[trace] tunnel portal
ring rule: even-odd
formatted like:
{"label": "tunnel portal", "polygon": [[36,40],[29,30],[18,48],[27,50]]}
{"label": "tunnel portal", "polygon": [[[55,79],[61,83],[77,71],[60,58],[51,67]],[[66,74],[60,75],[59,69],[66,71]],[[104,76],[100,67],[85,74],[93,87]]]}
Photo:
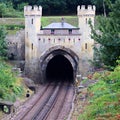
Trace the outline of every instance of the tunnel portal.
{"label": "tunnel portal", "polygon": [[64,81],[73,82],[73,69],[71,64],[69,60],[62,55],[57,55],[55,56],[49,61],[47,66],[46,69],[46,79],[48,82],[55,81]]}
{"label": "tunnel portal", "polygon": [[63,47],[64,46],[57,46],[53,47],[44,52],[40,59],[41,76],[41,83],[44,83],[54,81],[54,82],[59,81],[66,81],[74,83],[76,78],[77,73],[79,68],[78,69],[79,58],[71,49]]}

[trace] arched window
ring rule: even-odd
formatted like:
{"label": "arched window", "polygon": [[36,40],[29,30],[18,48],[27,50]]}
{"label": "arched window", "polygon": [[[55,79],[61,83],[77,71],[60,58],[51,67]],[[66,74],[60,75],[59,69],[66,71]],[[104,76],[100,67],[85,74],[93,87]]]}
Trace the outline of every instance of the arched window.
{"label": "arched window", "polygon": [[26,32],[26,36],[28,39],[28,32]]}
{"label": "arched window", "polygon": [[43,43],[45,43],[45,38],[43,38]]}
{"label": "arched window", "polygon": [[33,19],[32,17],[31,24],[33,24]]}
{"label": "arched window", "polygon": [[88,45],[87,47],[87,43],[85,43],[85,49],[87,49]]}
{"label": "arched window", "polygon": [[54,42],[55,44],[55,40],[54,38]]}
{"label": "arched window", "polygon": [[31,46],[31,47],[33,51],[33,42]]}
{"label": "arched window", "polygon": [[86,25],[87,23],[87,17],[86,19]]}

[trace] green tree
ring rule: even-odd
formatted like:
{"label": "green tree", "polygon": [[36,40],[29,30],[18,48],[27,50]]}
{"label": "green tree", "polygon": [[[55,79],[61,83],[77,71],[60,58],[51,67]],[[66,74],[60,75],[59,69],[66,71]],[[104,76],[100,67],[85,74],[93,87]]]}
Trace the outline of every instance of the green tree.
{"label": "green tree", "polygon": [[7,33],[5,28],[2,26],[0,26],[0,57],[6,57],[7,53],[7,45],[5,39]]}
{"label": "green tree", "polygon": [[[65,13],[63,14],[75,14],[77,6],[80,5],[86,5],[95,4],[97,8],[97,14],[99,14],[108,13],[109,9],[108,11],[108,7],[105,6],[104,1],[105,0],[73,0],[75,1],[71,0],[0,0],[0,3],[5,3],[3,4],[11,3],[12,4],[14,9],[21,11],[23,7],[24,4],[25,6],[27,2],[30,5],[41,5],[43,8],[43,14],[48,15],[53,15],[51,14],[56,15],[57,13],[57,15]],[[11,8],[11,5],[9,4],[7,7],[7,9]],[[115,2],[115,0],[110,0],[113,2]]]}
{"label": "green tree", "polygon": [[0,17],[3,17],[5,13],[6,9],[6,4],[2,3],[0,3]]}
{"label": "green tree", "polygon": [[22,95],[24,91],[23,88],[23,87],[20,81],[21,81],[20,78],[17,78],[16,75],[19,75],[17,73],[12,71],[12,66],[11,66],[5,62],[5,61],[0,58],[0,101],[1,99],[3,100],[12,101],[14,102],[18,96]]}
{"label": "green tree", "polygon": [[92,29],[92,35],[91,35],[92,37],[96,42],[100,44],[100,47],[97,52],[99,52],[99,58],[105,65],[109,66],[113,66],[113,67],[117,65],[116,60],[119,59],[120,53],[120,6],[119,8],[120,4],[120,0],[116,0],[116,1],[113,5],[110,0],[106,0],[107,4],[108,4],[111,11],[112,12],[110,12],[108,17],[100,16],[98,17],[97,22],[98,20],[97,28],[99,31],[98,33],[97,30],[93,28],[93,27],[90,23],[90,25]]}
{"label": "green tree", "polygon": [[23,3],[25,2],[18,4],[17,7],[18,10],[23,11],[24,10],[24,6],[27,6],[29,4],[27,3]]}
{"label": "green tree", "polygon": [[[43,8],[43,14],[46,13],[44,14],[53,15],[51,14],[57,15],[62,13],[66,11],[66,0],[39,0],[35,3],[38,5],[41,5]],[[33,4],[32,2],[31,4]]]}
{"label": "green tree", "polygon": [[[97,14],[104,14],[104,16],[107,16],[105,15],[109,13],[109,9],[107,5],[106,7],[106,2],[105,1],[107,0],[91,0],[92,4],[96,5],[97,10]],[[111,0],[112,4],[113,3],[117,0]]]}

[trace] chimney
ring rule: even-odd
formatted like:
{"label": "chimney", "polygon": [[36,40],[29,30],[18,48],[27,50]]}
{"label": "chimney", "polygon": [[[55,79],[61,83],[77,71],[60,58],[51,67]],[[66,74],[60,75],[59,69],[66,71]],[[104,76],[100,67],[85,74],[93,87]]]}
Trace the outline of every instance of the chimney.
{"label": "chimney", "polygon": [[62,16],[61,23],[63,27],[64,25],[64,18]]}

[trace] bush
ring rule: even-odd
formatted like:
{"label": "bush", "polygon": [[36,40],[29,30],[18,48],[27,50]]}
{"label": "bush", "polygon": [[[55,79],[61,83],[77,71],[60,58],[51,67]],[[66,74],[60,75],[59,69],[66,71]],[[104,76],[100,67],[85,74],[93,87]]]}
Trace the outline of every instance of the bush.
{"label": "bush", "polygon": [[23,18],[24,14],[23,16],[23,12],[13,11],[8,11],[10,12],[6,12],[4,15],[4,17],[9,18]]}
{"label": "bush", "polygon": [[[88,97],[89,105],[87,106],[86,107],[83,113],[79,116],[79,120],[112,120],[119,120],[120,114],[117,113],[120,113],[120,65],[119,65],[111,72],[107,71],[101,74],[100,77],[98,73],[96,73],[92,76],[97,77],[98,77],[101,79],[97,82],[97,83],[93,85],[88,88]],[[118,61],[119,63],[117,64],[120,64],[120,61]]]}
{"label": "bush", "polygon": [[24,29],[26,27],[23,25],[17,25],[13,24],[15,25],[5,25],[6,29],[9,30],[17,30]]}
{"label": "bush", "polygon": [[7,54],[7,45],[5,39],[7,33],[5,27],[1,26],[0,27],[0,57],[1,57],[5,58]]}
{"label": "bush", "polygon": [[96,72],[93,74],[93,79],[95,79],[95,80],[100,78],[101,74],[100,76],[100,73]]}
{"label": "bush", "polygon": [[10,2],[6,2],[8,3],[0,3],[0,17],[8,17],[6,18],[10,17],[14,18],[18,17],[19,18],[23,17],[23,10],[22,12],[18,11],[16,11],[13,7],[12,3]]}
{"label": "bush", "polygon": [[4,62],[5,61],[0,60],[0,99],[6,100],[9,101],[13,101],[13,103],[16,99],[16,97],[17,97],[23,93],[23,86],[22,88],[21,84],[17,84],[18,80],[16,76],[16,73],[12,72],[11,68],[12,70],[11,66]]}

